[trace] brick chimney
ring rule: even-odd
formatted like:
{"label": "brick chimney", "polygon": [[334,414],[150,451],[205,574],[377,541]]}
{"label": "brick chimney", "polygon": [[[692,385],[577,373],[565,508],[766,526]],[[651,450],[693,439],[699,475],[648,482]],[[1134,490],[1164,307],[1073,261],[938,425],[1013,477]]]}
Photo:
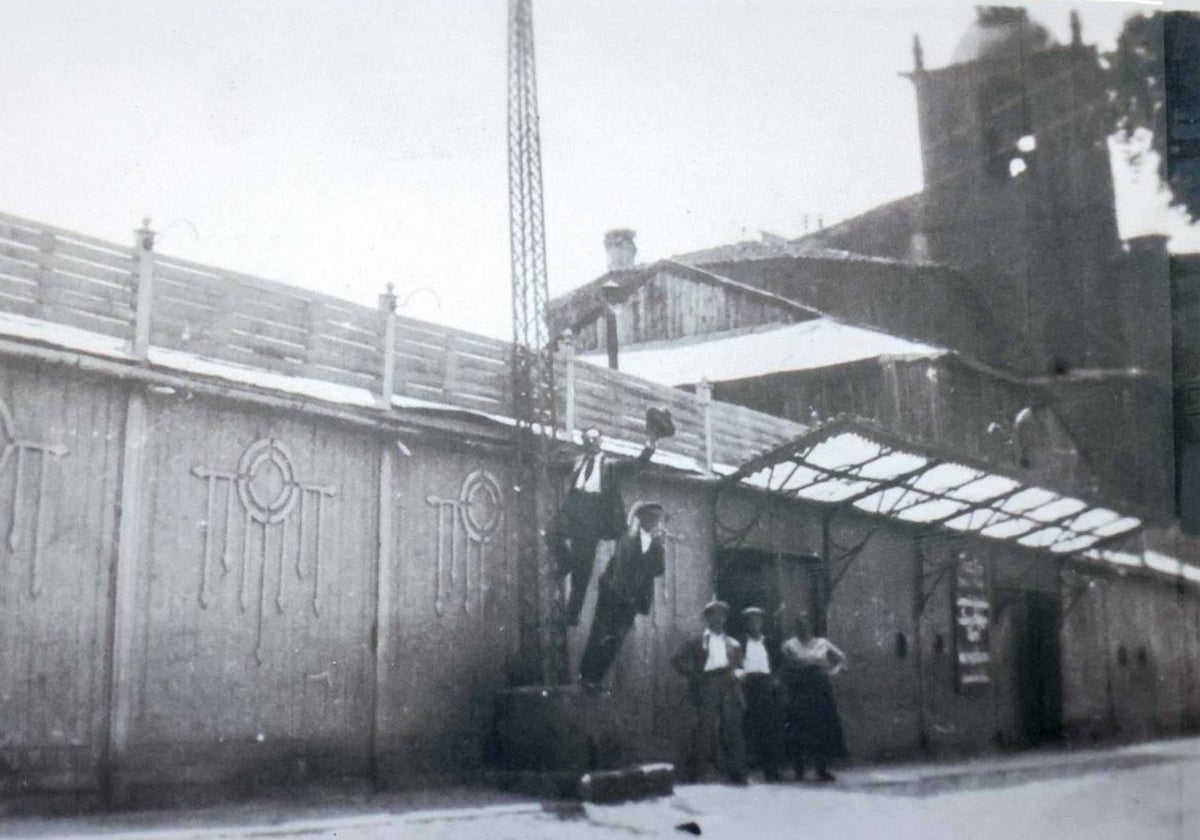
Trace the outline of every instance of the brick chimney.
{"label": "brick chimney", "polygon": [[635,231],[627,229],[616,229],[606,232],[604,239],[604,245],[607,255],[609,271],[614,271],[632,268],[636,263],[637,248],[634,240],[636,235]]}

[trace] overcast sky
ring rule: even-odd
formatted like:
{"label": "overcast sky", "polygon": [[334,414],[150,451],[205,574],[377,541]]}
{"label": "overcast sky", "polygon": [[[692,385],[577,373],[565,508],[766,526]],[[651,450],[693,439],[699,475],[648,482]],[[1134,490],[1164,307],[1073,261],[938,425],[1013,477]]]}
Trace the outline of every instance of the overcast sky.
{"label": "overcast sky", "polygon": [[[0,5],[0,210],[126,243],[143,215],[152,216],[162,251],[371,303],[388,280],[406,297],[421,286],[438,292],[408,297],[406,313],[504,337],[510,336],[506,179],[505,3],[500,0],[46,0],[10,3]],[[911,36],[920,33],[928,66],[942,66],[975,15],[972,2],[942,0],[534,0],[551,291],[557,294],[603,273],[602,233],[613,227],[634,227],[645,260],[756,236],[761,229],[788,236],[802,234],[805,214],[837,220],[921,188],[914,94],[899,72],[912,69]],[[1061,40],[1069,39],[1068,10],[1080,8],[1085,41],[1111,49],[1124,18],[1147,5],[1096,1],[1036,3],[1030,12]]]}

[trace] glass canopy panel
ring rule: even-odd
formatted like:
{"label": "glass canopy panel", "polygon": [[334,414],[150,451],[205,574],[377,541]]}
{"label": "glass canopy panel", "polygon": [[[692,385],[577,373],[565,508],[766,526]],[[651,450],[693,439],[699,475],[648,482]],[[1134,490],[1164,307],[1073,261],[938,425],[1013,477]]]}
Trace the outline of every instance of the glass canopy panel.
{"label": "glass canopy panel", "polygon": [[985,527],[980,533],[984,536],[999,539],[1013,538],[1029,532],[1038,527],[1038,523],[1018,517],[1013,517],[1002,522]]}
{"label": "glass canopy panel", "polygon": [[980,530],[978,524],[973,524],[970,511],[943,523],[946,527],[957,531],[968,532]]}
{"label": "glass canopy panel", "polygon": [[1176,558],[1153,551],[1147,551],[1144,555],[1144,559],[1146,566],[1156,571],[1168,574],[1175,575],[1179,574],[1181,569],[1181,562]]}
{"label": "glass canopy panel", "polygon": [[[1015,520],[1019,522],[1024,521],[1019,518],[1011,517],[992,508],[985,507],[967,511],[960,516],[946,522],[946,526],[956,530],[971,531],[981,530],[992,526],[996,526]],[[1028,523],[1031,527],[1034,523]]]}
{"label": "glass canopy panel", "polygon": [[929,462],[926,458],[906,452],[894,451],[868,463],[858,473],[865,478],[870,478],[882,480],[890,480],[902,475],[913,472],[922,468]]}
{"label": "glass canopy panel", "polygon": [[820,483],[798,490],[797,495],[803,498],[815,501],[832,503],[841,501],[869,490],[876,486],[874,482],[864,481],[853,481],[841,479],[830,479]]}
{"label": "glass canopy panel", "polygon": [[949,494],[954,498],[973,503],[981,502],[1011,493],[1021,485],[1017,481],[993,474],[986,474],[977,480],[956,489]]}
{"label": "glass canopy panel", "polygon": [[930,522],[950,517],[967,509],[970,505],[946,499],[933,498],[926,501],[912,506],[902,507],[896,514],[904,520],[919,522]]}
{"label": "glass canopy panel", "polygon": [[1056,494],[1038,487],[1031,487],[1017,493],[1000,503],[999,508],[1006,512],[1013,514],[1019,514],[1027,510],[1044,505],[1060,497]]}
{"label": "glass canopy panel", "polygon": [[1051,526],[1033,532],[1019,538],[1018,542],[1023,545],[1034,547],[1046,547],[1067,537],[1073,536],[1072,533],[1056,526]]}
{"label": "glass canopy panel", "polygon": [[1116,512],[1103,508],[1093,508],[1086,511],[1072,521],[1072,528],[1078,531],[1090,531],[1096,528],[1115,522],[1120,516]]}
{"label": "glass canopy panel", "polygon": [[1118,565],[1140,567],[1143,565],[1141,556],[1130,552],[1126,552],[1109,550],[1099,550],[1093,549],[1086,552],[1084,555],[1090,559],[1097,560]]}
{"label": "glass canopy panel", "polygon": [[854,506],[865,511],[884,514],[892,513],[897,506],[915,504],[931,498],[925,494],[917,493],[909,488],[901,486],[884,488],[855,502]]}
{"label": "glass canopy panel", "polygon": [[956,464],[948,463],[935,466],[921,474],[912,484],[915,488],[928,492],[937,494],[944,493],[952,488],[969,483],[985,476],[985,473]]}
{"label": "glass canopy panel", "polygon": [[818,480],[824,475],[804,465],[797,465],[793,460],[775,465],[773,473],[770,478],[769,486],[770,490],[787,491],[795,490]]}
{"label": "glass canopy panel", "polygon": [[825,440],[815,445],[804,460],[812,466],[834,470],[847,470],[878,457],[882,454],[883,450],[880,445],[859,435],[851,433],[843,433]]}
{"label": "glass canopy panel", "polygon": [[1050,546],[1050,550],[1055,553],[1063,553],[1082,550],[1095,544],[1099,539],[1093,535],[1089,534],[1080,535],[1076,534],[1075,535],[1057,542]]}
{"label": "glass canopy panel", "polygon": [[1086,503],[1080,500],[1068,497],[1061,497],[1046,504],[1027,510],[1023,515],[1041,522],[1052,522],[1082,511],[1086,509]]}
{"label": "glass canopy panel", "polygon": [[1141,520],[1135,517],[1126,517],[1122,517],[1111,523],[1091,529],[1093,533],[1101,537],[1107,537],[1116,535],[1136,528],[1141,525]]}
{"label": "glass canopy panel", "polygon": [[1129,552],[1110,551],[1103,552],[1105,560],[1120,565],[1135,566],[1140,567],[1144,565],[1141,556]]}

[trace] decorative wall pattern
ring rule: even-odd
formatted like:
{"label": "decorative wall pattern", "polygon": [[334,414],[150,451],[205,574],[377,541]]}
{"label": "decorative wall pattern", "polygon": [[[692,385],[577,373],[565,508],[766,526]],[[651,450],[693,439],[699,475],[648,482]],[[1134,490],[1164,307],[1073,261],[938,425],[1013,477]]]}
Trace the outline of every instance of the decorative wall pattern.
{"label": "decorative wall pattern", "polygon": [[[27,549],[29,561],[27,576],[28,595],[37,599],[41,588],[40,566],[46,519],[46,488],[50,460],[48,456],[61,457],[70,451],[63,445],[36,442],[17,438],[12,415],[6,403],[0,399],[0,476],[4,476],[10,461],[15,461],[15,475],[6,543],[10,558]],[[30,491],[30,471],[36,471],[36,478]],[[21,515],[32,506],[31,516]],[[32,518],[32,536],[27,532]],[[30,465],[30,458],[35,459],[35,465]]]}
{"label": "decorative wall pattern", "polygon": [[[243,614],[250,609],[257,575],[255,660],[261,666],[263,619],[271,599],[276,614],[284,614],[288,598],[287,584],[294,570],[295,581],[307,587],[300,597],[307,600],[315,616],[321,613],[321,574],[327,547],[326,500],[336,495],[335,487],[297,480],[293,457],[284,443],[276,438],[264,438],[251,443],[244,451],[234,472],[197,465],[191,473],[207,482],[206,513],[204,523],[204,545],[198,596],[200,607],[207,610],[212,600],[215,572],[221,581],[235,573],[238,580],[238,608]],[[267,569],[274,564],[274,591],[272,596]]]}
{"label": "decorative wall pattern", "polygon": [[444,615],[448,603],[460,604],[465,613],[471,613],[472,583],[476,604],[481,608],[489,587],[485,558],[487,547],[499,530],[504,516],[504,501],[502,489],[496,478],[487,470],[477,469],[467,475],[457,498],[445,498],[430,494],[425,501],[434,508],[436,518],[435,607],[437,615]]}

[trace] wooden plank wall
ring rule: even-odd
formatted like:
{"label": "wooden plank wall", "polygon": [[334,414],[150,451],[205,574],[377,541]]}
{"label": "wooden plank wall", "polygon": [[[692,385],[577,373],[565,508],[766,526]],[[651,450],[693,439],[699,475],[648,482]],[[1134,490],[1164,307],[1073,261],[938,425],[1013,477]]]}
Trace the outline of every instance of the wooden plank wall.
{"label": "wooden plank wall", "polygon": [[[167,396],[150,398],[138,568],[133,575],[135,596],[128,734],[121,783],[131,786],[160,781],[199,781],[213,777],[366,774],[370,752],[374,666],[371,638],[374,620],[379,442],[373,437],[329,424],[235,405]],[[271,513],[261,522],[254,511]]]}
{"label": "wooden plank wall", "polygon": [[[649,280],[633,289],[617,311],[617,332],[620,345],[683,338],[727,330],[786,323],[796,315],[792,309],[761,294],[737,291],[713,281],[705,282],[695,277],[682,277],[669,271],[661,271]],[[579,327],[575,344],[580,352],[603,351],[606,346],[605,320],[601,314],[596,319]]]}
{"label": "wooden plank wall", "polygon": [[[481,768],[493,692],[504,684],[517,636],[511,481],[505,452],[449,443],[439,434],[406,436],[406,457],[391,437],[297,411],[282,412],[234,400],[154,391],[68,368],[6,360],[0,367],[0,468],[0,542],[5,583],[0,589],[0,797],[54,793],[137,802],[145,789],[174,784],[236,784],[365,775],[460,778]],[[394,524],[387,553],[378,529],[386,505]],[[378,468],[391,462],[394,491],[384,492]],[[377,581],[387,579],[388,597],[381,607]],[[379,575],[383,557],[393,557],[388,575]],[[126,423],[135,404],[144,421]]]}
{"label": "wooden plank wall", "polygon": [[390,653],[383,667],[379,696],[376,770],[384,778],[402,777],[411,780],[445,779],[481,767],[495,691],[505,687],[518,646],[516,500],[509,461],[501,452],[487,453],[447,444],[425,449],[397,462],[395,490],[399,522],[389,597],[393,619],[384,631]]}
{"label": "wooden plank wall", "polygon": [[112,433],[124,424],[124,394],[95,379],[55,377],[46,367],[5,364],[0,371],[0,411],[7,454],[0,457],[0,562],[4,583],[0,588],[0,793],[6,796],[29,790],[94,790],[100,785],[99,768],[104,753],[108,716],[110,592],[116,525],[116,499],[120,478],[121,438]]}

